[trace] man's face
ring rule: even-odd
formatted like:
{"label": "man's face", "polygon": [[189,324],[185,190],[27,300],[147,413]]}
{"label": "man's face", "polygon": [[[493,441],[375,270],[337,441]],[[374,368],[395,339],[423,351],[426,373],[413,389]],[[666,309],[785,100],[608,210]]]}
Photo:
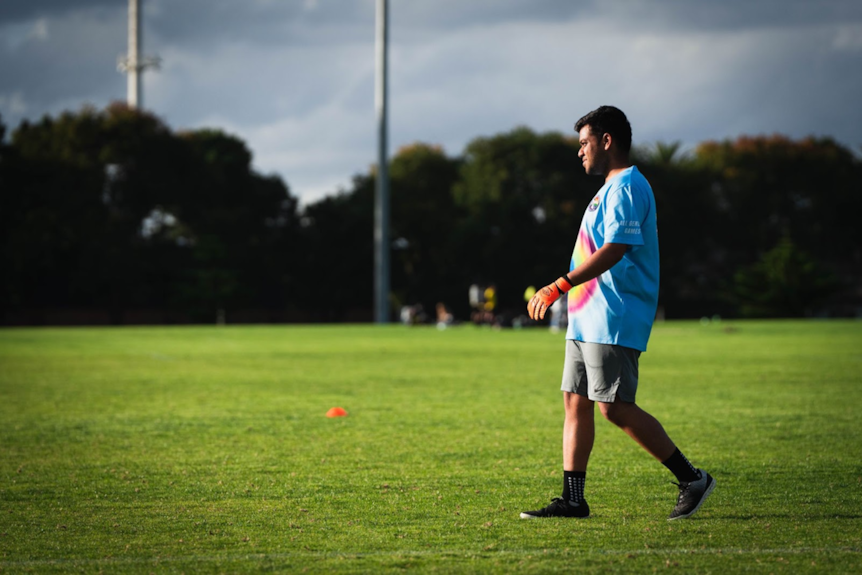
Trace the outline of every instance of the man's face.
{"label": "man's face", "polygon": [[588,175],[603,175],[606,173],[609,160],[609,156],[607,151],[604,146],[602,135],[594,135],[590,125],[586,125],[579,131],[579,139],[580,147],[578,156],[581,160],[585,170]]}

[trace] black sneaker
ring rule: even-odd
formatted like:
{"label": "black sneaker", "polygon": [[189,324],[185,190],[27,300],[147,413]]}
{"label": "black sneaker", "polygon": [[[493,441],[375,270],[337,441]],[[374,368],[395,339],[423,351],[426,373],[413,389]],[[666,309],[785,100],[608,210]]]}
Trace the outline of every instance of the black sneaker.
{"label": "black sneaker", "polygon": [[577,505],[573,505],[561,498],[554,498],[549,506],[539,510],[522,512],[519,518],[526,519],[530,519],[550,517],[563,517],[586,518],[590,516],[590,510],[586,500],[582,501]]}
{"label": "black sneaker", "polygon": [[678,502],[667,520],[674,520],[691,517],[698,510],[717,484],[713,477],[703,470],[698,470],[702,477],[697,481],[673,483],[679,487]]}

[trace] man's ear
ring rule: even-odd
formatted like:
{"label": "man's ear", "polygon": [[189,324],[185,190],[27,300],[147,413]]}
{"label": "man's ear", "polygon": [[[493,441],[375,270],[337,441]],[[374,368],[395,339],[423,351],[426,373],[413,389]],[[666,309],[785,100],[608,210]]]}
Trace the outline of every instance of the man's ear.
{"label": "man's ear", "polygon": [[610,149],[613,139],[610,133],[605,133],[602,135],[601,142],[602,147],[606,152]]}

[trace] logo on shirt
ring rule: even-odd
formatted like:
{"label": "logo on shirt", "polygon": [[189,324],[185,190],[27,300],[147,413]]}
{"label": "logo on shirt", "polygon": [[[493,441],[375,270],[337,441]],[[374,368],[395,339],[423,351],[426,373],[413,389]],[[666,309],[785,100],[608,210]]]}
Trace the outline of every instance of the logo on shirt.
{"label": "logo on shirt", "polygon": [[620,221],[620,228],[623,234],[630,234],[641,235],[641,226],[639,221]]}
{"label": "logo on shirt", "polygon": [[593,212],[597,210],[600,204],[600,197],[601,196],[597,195],[587,209],[591,212]]}

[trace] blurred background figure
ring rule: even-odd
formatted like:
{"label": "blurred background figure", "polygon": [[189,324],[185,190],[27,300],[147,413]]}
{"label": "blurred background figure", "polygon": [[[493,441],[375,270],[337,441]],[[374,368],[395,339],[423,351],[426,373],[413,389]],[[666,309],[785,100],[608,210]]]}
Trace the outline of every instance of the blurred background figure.
{"label": "blurred background figure", "polygon": [[412,325],[414,317],[414,311],[412,306],[406,305],[401,307],[400,312],[400,320],[403,325]]}
{"label": "blurred background figure", "polygon": [[495,310],[497,301],[496,286],[491,283],[484,291],[484,300],[483,309],[484,311],[482,324],[495,325],[496,321]]}
{"label": "blurred background figure", "polygon": [[549,328],[552,333],[557,333],[567,328],[568,322],[566,304],[566,298],[562,297],[553,303],[550,309],[550,326]]}
{"label": "blurred background figure", "polygon": [[484,310],[484,299],[483,295],[484,291],[479,285],[480,284],[474,282],[474,283],[470,285],[468,295],[471,312],[470,319],[475,324],[481,324],[483,320]]}
{"label": "blurred background figure", "polygon": [[437,325],[438,329],[446,329],[450,325],[454,324],[454,316],[448,309],[444,303],[438,302],[436,306]]}
{"label": "blurred background figure", "polygon": [[414,305],[406,305],[401,307],[399,317],[402,324],[409,326],[426,323],[428,318],[421,303],[418,303]]}

